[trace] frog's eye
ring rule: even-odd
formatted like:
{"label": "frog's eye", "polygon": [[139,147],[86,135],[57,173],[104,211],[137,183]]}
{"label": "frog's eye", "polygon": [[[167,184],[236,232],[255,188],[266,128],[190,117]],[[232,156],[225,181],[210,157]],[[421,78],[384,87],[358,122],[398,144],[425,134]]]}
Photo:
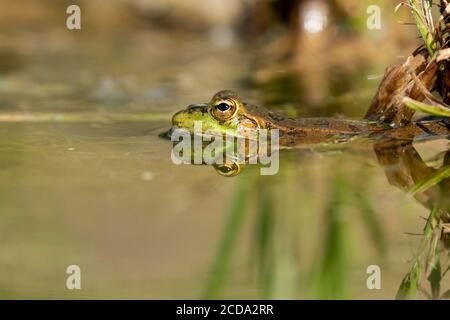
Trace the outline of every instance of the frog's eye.
{"label": "frog's eye", "polygon": [[216,107],[219,111],[224,112],[228,111],[230,108],[231,110],[231,108],[230,104],[226,103],[227,102],[224,102],[217,104]]}
{"label": "frog's eye", "polygon": [[225,164],[227,163],[223,164],[217,164],[213,165],[216,172],[222,176],[227,177],[232,177],[238,175],[241,171],[243,167],[240,164],[236,163]]}
{"label": "frog's eye", "polygon": [[231,119],[236,113],[238,108],[237,103],[231,100],[219,100],[212,105],[211,109],[211,113],[214,118],[220,121],[227,121]]}

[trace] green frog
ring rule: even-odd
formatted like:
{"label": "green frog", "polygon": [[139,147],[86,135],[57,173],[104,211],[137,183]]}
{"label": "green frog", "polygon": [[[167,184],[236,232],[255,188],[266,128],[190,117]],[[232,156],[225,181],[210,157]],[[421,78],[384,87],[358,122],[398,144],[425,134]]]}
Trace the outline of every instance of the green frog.
{"label": "green frog", "polygon": [[172,119],[172,129],[184,129],[194,134],[194,123],[199,120],[202,124],[201,132],[208,132],[208,134],[227,135],[246,137],[253,129],[279,129],[279,145],[290,147],[298,145],[315,144],[326,142],[334,142],[347,141],[352,138],[363,136],[378,139],[413,140],[419,137],[428,136],[445,136],[449,134],[450,124],[447,120],[427,117],[399,127],[393,127],[382,122],[370,120],[370,114],[366,115],[366,118],[358,120],[334,118],[306,118],[294,119],[264,108],[244,102],[234,91],[224,90],[215,94],[209,103],[193,104],[175,114]]}

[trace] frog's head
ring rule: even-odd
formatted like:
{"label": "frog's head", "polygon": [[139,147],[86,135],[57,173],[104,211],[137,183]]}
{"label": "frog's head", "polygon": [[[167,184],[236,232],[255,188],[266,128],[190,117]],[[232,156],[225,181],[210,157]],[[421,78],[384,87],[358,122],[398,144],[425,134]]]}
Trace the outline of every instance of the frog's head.
{"label": "frog's head", "polygon": [[258,109],[243,102],[236,93],[229,90],[224,90],[215,94],[209,103],[201,104],[194,104],[189,106],[185,109],[178,112],[173,116],[172,121],[173,129],[183,129],[194,133],[194,122],[202,122],[202,133],[208,132],[210,134],[221,135],[225,134],[235,136],[246,136],[246,132],[260,128],[264,128],[264,124],[255,112]]}

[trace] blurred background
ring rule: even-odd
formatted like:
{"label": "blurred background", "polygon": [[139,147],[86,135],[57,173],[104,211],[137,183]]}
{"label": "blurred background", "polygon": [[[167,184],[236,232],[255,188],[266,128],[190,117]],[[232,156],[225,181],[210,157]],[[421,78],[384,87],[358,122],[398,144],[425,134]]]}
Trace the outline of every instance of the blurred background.
{"label": "blurred background", "polygon": [[[278,176],[259,176],[257,168],[249,168],[235,178],[223,178],[207,166],[174,165],[170,159],[171,143],[157,136],[169,128],[172,114],[189,104],[208,101],[217,90],[235,89],[245,100],[296,116],[363,116],[388,64],[399,62],[420,44],[415,26],[398,23],[413,21],[406,9],[393,12],[399,1],[370,0],[107,0],[72,1],[58,0],[0,0],[0,298],[279,298],[288,299],[343,298],[362,299],[394,298],[420,247],[422,229],[429,210],[395,186],[391,186],[370,147],[349,151],[316,152],[309,150],[283,152]],[[66,267],[73,264],[81,266],[82,290],[66,290]],[[81,7],[81,30],[66,29],[66,8],[73,3]],[[368,290],[366,267],[379,264],[382,272],[381,290]],[[369,5],[380,7],[381,29],[367,27]],[[446,140],[422,148],[428,160],[449,147]],[[33,121],[35,114],[51,115],[52,121]],[[21,121],[17,114],[29,114],[29,121]],[[103,115],[101,119],[92,118],[94,113]]]}

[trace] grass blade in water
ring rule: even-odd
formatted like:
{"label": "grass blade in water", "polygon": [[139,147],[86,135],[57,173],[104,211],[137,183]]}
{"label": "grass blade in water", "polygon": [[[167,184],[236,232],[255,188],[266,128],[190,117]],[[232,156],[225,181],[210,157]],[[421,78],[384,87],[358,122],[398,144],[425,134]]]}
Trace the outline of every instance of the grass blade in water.
{"label": "grass blade in water", "polygon": [[349,191],[348,184],[340,173],[337,173],[333,181],[332,190],[333,193],[329,204],[326,210],[326,215],[327,231],[325,243],[324,255],[320,264],[314,272],[316,277],[315,280],[316,291],[319,299],[343,299],[347,298],[348,288],[348,259],[349,243],[347,240],[347,224],[343,218],[345,215],[345,210],[344,206],[345,198]]}
{"label": "grass blade in water", "polygon": [[429,276],[428,275],[428,280],[430,284],[433,299],[437,299],[439,298],[441,286],[440,285],[442,279],[441,274],[441,266],[438,254],[437,256],[437,261],[435,262],[431,272]]}
{"label": "grass blade in water", "polygon": [[425,179],[415,184],[409,191],[412,195],[423,192],[436,185],[443,181],[445,179],[450,177],[450,166],[448,166],[440,169]]}
{"label": "grass blade in water", "polygon": [[257,247],[259,271],[260,280],[265,296],[270,297],[272,290],[272,285],[273,271],[272,264],[274,263],[273,252],[273,229],[275,213],[271,193],[270,185],[261,180],[260,183],[258,197],[258,208],[257,212],[258,216],[258,226],[256,243]]}
{"label": "grass blade in water", "polygon": [[422,112],[433,115],[438,116],[450,117],[450,109],[448,109],[442,106],[432,105],[426,104],[406,97],[403,100],[406,106],[414,110]]}
{"label": "grass blade in water", "polygon": [[421,269],[420,265],[418,261],[416,261],[411,270],[404,278],[397,293],[396,298],[398,300],[408,300],[415,299],[417,294],[417,289],[419,285],[420,277],[421,273]]}
{"label": "grass blade in water", "polygon": [[228,269],[230,258],[231,256],[242,226],[247,200],[249,196],[249,187],[251,179],[245,174],[242,173],[239,186],[236,190],[234,197],[231,202],[231,205],[220,242],[217,254],[211,268],[210,277],[211,277],[207,285],[205,296],[207,298],[211,298],[215,297],[222,287],[228,274]]}
{"label": "grass blade in water", "polygon": [[369,235],[381,259],[384,259],[386,254],[387,249],[387,245],[383,229],[375,211],[372,207],[367,198],[360,192],[356,190],[355,195],[355,199],[359,205],[358,211],[362,214],[362,220],[365,224]]}

